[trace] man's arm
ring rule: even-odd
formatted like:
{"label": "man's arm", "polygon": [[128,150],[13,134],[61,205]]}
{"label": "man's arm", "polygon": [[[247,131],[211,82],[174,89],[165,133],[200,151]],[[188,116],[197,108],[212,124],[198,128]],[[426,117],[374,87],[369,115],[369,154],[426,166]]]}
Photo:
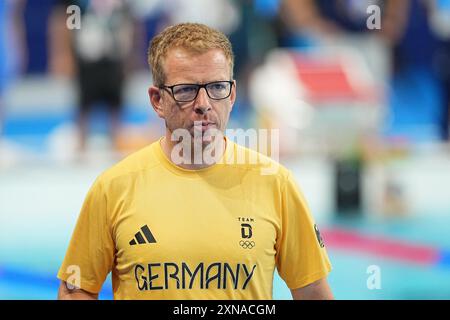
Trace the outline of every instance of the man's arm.
{"label": "man's arm", "polygon": [[58,292],[58,300],[98,300],[98,294],[93,294],[81,289],[75,289],[69,290],[67,286],[66,282],[62,281],[61,282]]}
{"label": "man's arm", "polygon": [[304,287],[296,289],[292,289],[291,292],[294,300],[333,300],[334,298],[330,288],[326,279],[324,278],[310,284]]}

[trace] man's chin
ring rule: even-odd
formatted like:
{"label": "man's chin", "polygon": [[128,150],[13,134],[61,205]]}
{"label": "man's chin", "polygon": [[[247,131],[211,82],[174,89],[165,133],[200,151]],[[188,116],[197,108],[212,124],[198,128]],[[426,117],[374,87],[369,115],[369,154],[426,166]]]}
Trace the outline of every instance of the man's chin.
{"label": "man's chin", "polygon": [[213,144],[214,140],[215,139],[211,136],[203,136],[198,137],[193,137],[192,141],[192,145],[195,146],[199,146],[201,145],[203,149]]}
{"label": "man's chin", "polygon": [[218,140],[223,139],[223,133],[217,129],[214,128],[201,133],[197,132],[194,132],[196,131],[191,132],[191,137],[193,142],[200,144],[203,146],[207,146],[214,142]]}
{"label": "man's chin", "polygon": [[197,149],[200,145],[203,151],[204,150],[205,150],[213,148],[217,148],[222,149],[223,147],[222,143],[224,142],[224,136],[222,135],[204,135],[202,136],[192,137],[192,147]]}

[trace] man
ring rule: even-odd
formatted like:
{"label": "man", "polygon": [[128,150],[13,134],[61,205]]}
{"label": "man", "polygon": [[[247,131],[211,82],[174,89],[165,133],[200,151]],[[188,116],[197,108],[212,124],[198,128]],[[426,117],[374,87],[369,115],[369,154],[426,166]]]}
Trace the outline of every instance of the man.
{"label": "man", "polygon": [[261,174],[264,164],[235,161],[240,152],[248,159],[256,153],[233,143],[219,134],[224,132],[236,97],[236,87],[233,78],[233,55],[230,42],[223,34],[204,25],[185,23],[167,28],[152,40],[149,51],[149,63],[152,69],[154,85],[148,89],[150,100],[155,112],[166,122],[166,134],[158,141],[130,156],[101,175],[93,185],[85,201],[66,256],[58,275],[62,281],[58,295],[59,299],[96,298],[108,273],[112,271],[114,299],[271,299],[274,267],[291,289],[294,299],[332,299],[332,294],[325,279],[331,268],[320,234],[290,173],[280,165],[274,174]]}

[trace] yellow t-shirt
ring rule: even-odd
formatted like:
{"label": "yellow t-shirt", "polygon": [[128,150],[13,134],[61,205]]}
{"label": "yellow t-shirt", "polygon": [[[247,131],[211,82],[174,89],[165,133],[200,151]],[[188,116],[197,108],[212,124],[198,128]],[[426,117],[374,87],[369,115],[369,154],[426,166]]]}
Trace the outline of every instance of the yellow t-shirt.
{"label": "yellow t-shirt", "polygon": [[[226,150],[221,162],[202,170],[185,170],[173,164],[164,154],[158,141],[129,156],[105,172],[95,181],[86,198],[63,263],[57,278],[76,285],[89,292],[98,293],[108,274],[112,272],[114,299],[272,299],[273,276],[275,267],[290,289],[302,287],[326,276],[332,269],[317,228],[302,195],[288,170],[277,163],[250,150],[231,142],[227,139]],[[279,166],[275,174],[263,174],[261,169],[269,164]],[[244,153],[247,164],[236,164],[237,160]],[[266,161],[250,161],[252,155]]]}

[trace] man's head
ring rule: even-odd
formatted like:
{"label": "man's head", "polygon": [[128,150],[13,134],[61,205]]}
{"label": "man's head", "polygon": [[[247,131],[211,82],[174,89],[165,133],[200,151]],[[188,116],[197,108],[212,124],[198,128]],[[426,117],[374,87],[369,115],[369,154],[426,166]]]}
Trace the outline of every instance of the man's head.
{"label": "man's head", "polygon": [[[153,75],[154,85],[149,88],[149,94],[152,105],[159,117],[164,118],[169,135],[178,129],[186,129],[193,137],[196,130],[202,132],[204,146],[211,142],[205,133],[210,129],[217,129],[224,133],[236,95],[236,90],[233,78],[233,55],[230,42],[224,34],[201,24],[189,23],[183,23],[165,29],[151,41],[148,53],[148,59]],[[194,122],[200,121],[200,126],[194,127]],[[178,86],[191,84],[195,86]]]}
{"label": "man's head", "polygon": [[230,80],[233,76],[234,56],[233,54],[231,44],[227,37],[222,33],[203,24],[191,23],[181,23],[167,28],[153,38],[148,49],[148,62],[152,72],[154,86],[160,86],[164,84],[166,80],[164,65],[164,60],[169,50],[176,47],[185,49],[194,53],[200,54],[212,49],[220,49],[225,56],[229,64],[230,72]]}

